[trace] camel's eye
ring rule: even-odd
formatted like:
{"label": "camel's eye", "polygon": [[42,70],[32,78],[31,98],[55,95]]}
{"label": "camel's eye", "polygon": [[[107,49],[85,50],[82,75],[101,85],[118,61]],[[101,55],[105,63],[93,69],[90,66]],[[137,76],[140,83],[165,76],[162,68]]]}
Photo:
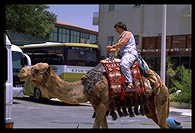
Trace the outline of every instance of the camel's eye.
{"label": "camel's eye", "polygon": [[21,73],[25,73],[25,70],[23,69],[22,68]]}
{"label": "camel's eye", "polygon": [[38,74],[37,73],[40,71],[35,69],[34,72],[34,73]]}

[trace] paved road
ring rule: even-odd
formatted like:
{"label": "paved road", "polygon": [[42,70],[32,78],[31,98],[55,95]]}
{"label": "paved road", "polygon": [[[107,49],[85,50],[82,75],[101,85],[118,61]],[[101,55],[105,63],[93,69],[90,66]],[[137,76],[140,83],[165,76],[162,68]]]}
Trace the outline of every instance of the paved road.
{"label": "paved road", "polygon": [[[29,100],[29,98],[25,98],[21,99],[14,99],[12,111],[12,119],[14,122],[14,129],[23,128],[21,129],[28,128],[37,128],[47,128],[45,129],[52,128],[57,128],[57,129],[61,128],[65,129],[72,128],[70,129],[83,128],[92,128],[94,120],[92,117],[93,111],[93,109],[90,104],[88,104],[70,105],[59,101],[53,100],[38,103],[32,100]],[[132,117],[134,118],[128,116],[126,117],[120,117],[115,121],[112,120],[111,116],[108,116],[107,119],[109,128],[127,128],[131,129],[136,128],[136,129],[145,128],[159,128],[152,120],[147,118],[144,116],[139,115],[135,117]],[[176,111],[178,110],[173,108],[170,112],[170,116],[173,116],[177,121],[181,122],[183,128],[187,128],[191,129],[192,128],[191,121],[191,116],[188,114],[183,114],[183,112]]]}

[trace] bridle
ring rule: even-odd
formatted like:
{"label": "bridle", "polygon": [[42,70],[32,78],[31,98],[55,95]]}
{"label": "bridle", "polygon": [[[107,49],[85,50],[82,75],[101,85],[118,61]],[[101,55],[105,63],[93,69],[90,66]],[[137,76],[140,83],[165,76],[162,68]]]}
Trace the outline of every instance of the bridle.
{"label": "bridle", "polygon": [[[41,82],[41,85],[45,84],[46,80],[43,80],[46,79],[46,78],[49,74],[49,67],[43,71],[38,73],[37,76],[42,75],[43,75],[43,79]],[[36,74],[35,71],[36,71],[35,68],[32,68],[31,71],[32,77],[34,78]],[[33,80],[32,79],[32,81],[33,81]]]}

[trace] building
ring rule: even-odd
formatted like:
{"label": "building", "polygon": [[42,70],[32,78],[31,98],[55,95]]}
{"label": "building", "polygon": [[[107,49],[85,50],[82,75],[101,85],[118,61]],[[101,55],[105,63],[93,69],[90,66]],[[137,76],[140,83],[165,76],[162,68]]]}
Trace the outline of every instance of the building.
{"label": "building", "polygon": [[97,42],[98,36],[98,32],[86,29],[76,26],[72,25],[73,24],[68,24],[64,22],[60,21],[57,21],[55,24],[55,29],[51,32],[49,41],[54,42],[67,42],[65,43],[69,42],[82,43],[90,43],[92,44]]}
{"label": "building", "polygon": [[[125,4],[125,5],[121,4],[117,5],[113,4],[99,4],[99,12],[94,13],[93,21],[93,25],[98,25],[99,27],[98,43],[101,44],[101,55],[106,57],[106,49],[105,49],[108,44],[113,44],[118,38],[118,34],[114,31],[114,27],[113,27],[116,22],[121,21],[125,23],[130,31],[134,33],[137,45],[138,50],[141,54],[147,61],[148,64],[152,66],[153,69],[159,73],[160,69],[160,53],[161,49],[160,44],[161,44],[162,24],[162,9],[163,5],[148,5],[150,4],[145,5],[139,4],[129,5]],[[180,5],[182,4],[174,5],[166,5],[166,27],[167,45],[166,43],[167,52],[166,57],[170,57],[174,61],[176,66],[183,63],[191,69],[191,48],[192,46],[191,41],[192,17],[191,15],[192,5]]]}
{"label": "building", "polygon": [[67,42],[83,43],[87,43],[96,44],[98,39],[98,32],[96,31],[86,29],[66,23],[61,21],[57,21],[55,24],[55,29],[51,32],[49,40],[42,39],[40,38],[25,34],[21,33],[19,33],[7,30],[6,32],[10,39],[12,43],[18,45],[33,44],[44,43],[49,41],[52,42],[61,42],[69,43]]}

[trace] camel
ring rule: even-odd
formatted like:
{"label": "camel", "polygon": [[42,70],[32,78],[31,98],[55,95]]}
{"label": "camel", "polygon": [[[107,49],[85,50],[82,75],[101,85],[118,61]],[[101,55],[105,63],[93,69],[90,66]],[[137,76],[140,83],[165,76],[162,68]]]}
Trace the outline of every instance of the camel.
{"label": "camel", "polygon": [[[66,103],[72,104],[85,103],[89,101],[93,108],[96,114],[93,126],[93,128],[108,128],[106,113],[110,108],[110,104],[113,101],[109,97],[109,83],[104,73],[97,78],[97,81],[91,86],[86,86],[86,81],[90,81],[89,75],[85,75],[78,81],[72,82],[68,82],[61,79],[55,72],[49,64],[45,63],[38,63],[29,67],[23,67],[20,72],[18,76],[21,80],[25,81],[30,80],[34,83],[37,88],[41,89],[45,96],[49,95],[62,101]],[[151,119],[161,128],[169,128],[169,125],[166,120],[169,115],[169,96],[168,89],[165,85],[159,78],[158,74],[151,70],[151,72],[145,80],[146,80],[153,85],[152,91],[147,97],[147,101],[146,106],[147,104],[148,110],[145,114],[147,118]],[[100,71],[101,66],[98,64],[96,68]],[[92,82],[87,82],[90,83]]]}

